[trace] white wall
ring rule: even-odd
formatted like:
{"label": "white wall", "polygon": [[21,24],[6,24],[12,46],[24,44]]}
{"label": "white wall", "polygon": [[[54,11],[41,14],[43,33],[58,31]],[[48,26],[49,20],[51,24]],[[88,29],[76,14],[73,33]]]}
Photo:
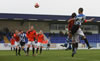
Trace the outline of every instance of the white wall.
{"label": "white wall", "polygon": [[[100,16],[100,11],[99,13],[100,9],[100,6],[99,8],[100,4],[100,0],[0,0],[0,13],[18,13],[33,14],[45,14],[60,15],[69,15],[73,12],[77,12],[77,10],[79,7],[83,7],[85,9],[84,13],[88,16]],[[34,6],[36,2],[38,2],[40,6],[41,7],[37,9],[35,8],[34,7]]]}

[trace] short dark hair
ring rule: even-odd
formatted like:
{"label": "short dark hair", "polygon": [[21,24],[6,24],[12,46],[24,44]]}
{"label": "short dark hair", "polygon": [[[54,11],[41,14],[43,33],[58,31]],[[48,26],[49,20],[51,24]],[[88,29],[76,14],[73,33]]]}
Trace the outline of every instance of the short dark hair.
{"label": "short dark hair", "polygon": [[76,13],[72,13],[71,17],[73,18],[76,17]]}
{"label": "short dark hair", "polygon": [[82,12],[83,12],[83,8],[79,8],[79,11]]}
{"label": "short dark hair", "polygon": [[22,30],[19,30],[20,33]]}

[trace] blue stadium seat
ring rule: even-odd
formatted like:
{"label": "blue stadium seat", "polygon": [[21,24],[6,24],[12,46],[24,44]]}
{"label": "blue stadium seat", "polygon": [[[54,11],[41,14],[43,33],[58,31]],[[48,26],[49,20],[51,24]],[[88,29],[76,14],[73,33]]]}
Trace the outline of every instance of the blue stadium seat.
{"label": "blue stadium seat", "polygon": [[[51,35],[51,40],[50,38],[51,43],[65,43],[67,38],[67,36],[60,36],[60,34],[54,34],[56,35]],[[90,43],[100,43],[100,34],[95,34],[91,35],[86,35],[87,38]],[[46,36],[49,37],[49,33],[45,33]],[[11,37],[7,35],[7,37],[10,41]],[[80,40],[80,43],[84,43],[84,40]],[[0,42],[0,43],[4,43],[4,40],[3,40],[1,41]],[[27,44],[28,40],[26,37],[26,42]]]}

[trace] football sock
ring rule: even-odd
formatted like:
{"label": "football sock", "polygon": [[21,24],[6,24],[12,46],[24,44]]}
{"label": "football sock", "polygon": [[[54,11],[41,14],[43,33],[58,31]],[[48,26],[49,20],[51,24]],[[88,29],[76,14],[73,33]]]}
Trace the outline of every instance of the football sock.
{"label": "football sock", "polygon": [[23,47],[23,51],[26,53],[25,47],[24,49]]}
{"label": "football sock", "polygon": [[34,55],[35,50],[34,46],[32,50],[32,51]]}
{"label": "football sock", "polygon": [[12,48],[11,46],[11,50],[12,52]]}
{"label": "football sock", "polygon": [[27,49],[27,54],[29,54],[29,46]]}
{"label": "football sock", "polygon": [[39,48],[37,48],[36,53],[38,53]]}
{"label": "football sock", "polygon": [[40,47],[40,55],[42,52],[42,47]]}
{"label": "football sock", "polygon": [[19,54],[20,55],[21,48],[19,47],[18,55]]}
{"label": "football sock", "polygon": [[90,47],[90,46],[87,39],[86,38],[84,39],[86,44],[87,44],[88,47]]}
{"label": "football sock", "polygon": [[17,55],[17,47],[16,49],[16,57]]}

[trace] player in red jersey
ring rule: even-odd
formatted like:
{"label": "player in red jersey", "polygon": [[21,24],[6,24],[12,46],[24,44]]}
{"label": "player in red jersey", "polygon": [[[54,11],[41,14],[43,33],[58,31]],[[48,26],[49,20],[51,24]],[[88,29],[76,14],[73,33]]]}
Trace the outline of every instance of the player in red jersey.
{"label": "player in red jersey", "polygon": [[72,18],[68,20],[68,30],[69,34],[68,35],[71,40],[72,35],[71,34],[71,30],[74,24],[75,16],[76,18],[76,13],[72,13],[71,17]]}
{"label": "player in red jersey", "polygon": [[13,36],[12,37],[10,40],[11,42],[11,52],[14,48],[15,51],[15,40]]}
{"label": "player in red jersey", "polygon": [[30,31],[27,31],[26,36],[28,39],[28,44],[27,51],[27,55],[29,55],[29,49],[32,44],[32,49],[33,55],[34,57],[35,48],[35,44],[36,36],[36,32],[34,28],[34,26],[30,26],[32,27],[28,30]]}
{"label": "player in red jersey", "polygon": [[76,18],[76,13],[72,13],[71,17],[68,21],[68,39],[67,37],[68,48],[66,49],[71,49],[71,45],[72,37],[71,30],[74,24],[75,16]]}
{"label": "player in red jersey", "polygon": [[37,33],[37,39],[38,43],[37,44],[37,48],[36,52],[37,54],[40,47],[40,55],[42,52],[42,48],[43,44],[42,43],[44,40],[44,35],[42,30],[41,29],[38,35]]}
{"label": "player in red jersey", "polygon": [[[20,46],[19,35],[19,31],[17,30],[15,30],[15,32],[13,36],[15,40],[16,52],[16,56],[21,54],[19,53],[20,51]],[[18,49],[19,49],[19,50],[18,51]]]}

